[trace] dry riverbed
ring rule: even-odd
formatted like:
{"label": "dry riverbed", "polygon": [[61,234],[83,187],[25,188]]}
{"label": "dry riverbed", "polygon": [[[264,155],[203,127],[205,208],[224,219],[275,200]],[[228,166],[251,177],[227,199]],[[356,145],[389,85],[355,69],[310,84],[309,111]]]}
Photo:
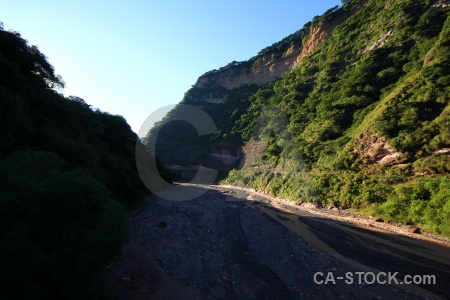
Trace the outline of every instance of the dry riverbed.
{"label": "dry riverbed", "polygon": [[[105,270],[112,299],[358,299],[431,299],[450,298],[450,248],[448,244],[415,234],[409,233],[407,229],[336,211],[328,211],[297,205],[291,202],[273,198],[248,190],[224,186],[187,185],[194,190],[205,192],[202,196],[190,201],[169,201],[153,195],[146,198],[143,211],[129,218],[130,236],[128,243],[124,246],[121,258]],[[397,278],[400,282],[405,275],[435,275],[437,284],[413,285],[380,284],[360,281],[356,272],[367,272],[375,274],[382,272],[398,272]],[[316,272],[322,272],[325,276],[317,275],[316,279],[323,282],[330,271],[335,279],[327,284],[317,284],[314,279]],[[351,273],[354,280],[352,284],[337,278]]]}

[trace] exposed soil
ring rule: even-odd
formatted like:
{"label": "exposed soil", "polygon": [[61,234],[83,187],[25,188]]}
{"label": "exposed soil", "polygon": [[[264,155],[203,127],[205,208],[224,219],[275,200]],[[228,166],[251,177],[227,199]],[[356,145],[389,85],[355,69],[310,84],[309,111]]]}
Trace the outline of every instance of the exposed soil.
{"label": "exposed soil", "polygon": [[394,162],[401,157],[401,153],[396,151],[388,145],[387,140],[383,137],[379,137],[373,134],[374,135],[364,136],[357,141],[357,145],[353,151],[359,155],[357,156],[363,157],[367,157],[370,163],[383,164],[390,164]]}
{"label": "exposed soil", "polygon": [[[143,211],[129,218],[130,239],[123,249],[122,257],[105,270],[113,299],[353,299],[431,299],[450,298],[450,248],[448,244],[434,241],[415,234],[395,234],[385,229],[367,225],[375,220],[364,220],[348,214],[341,217],[339,212],[327,212],[301,206],[246,190],[220,186],[189,186],[193,189],[205,191],[202,196],[190,201],[171,201],[152,196],[147,197]],[[436,275],[436,285],[398,285],[358,283],[356,272],[398,272],[397,278],[401,281],[404,275]],[[317,278],[324,280],[328,272],[332,272],[335,278],[352,271],[354,281],[353,285],[337,279],[326,284],[316,284],[313,277],[317,271],[325,274]]]}

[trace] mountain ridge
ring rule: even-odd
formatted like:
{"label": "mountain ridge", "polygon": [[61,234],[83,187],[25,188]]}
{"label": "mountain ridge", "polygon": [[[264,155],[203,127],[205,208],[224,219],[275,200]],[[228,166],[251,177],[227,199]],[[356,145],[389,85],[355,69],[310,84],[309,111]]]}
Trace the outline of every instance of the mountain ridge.
{"label": "mountain ridge", "polygon": [[[366,0],[361,3],[346,10],[342,7],[337,6],[329,10],[321,17],[316,17],[316,21],[307,23],[303,28],[279,42],[262,50],[258,54],[247,61],[239,62],[234,61],[223,67],[218,70],[212,70],[200,76],[193,87],[198,88],[202,88],[208,85],[216,85],[221,86],[228,90],[242,86],[242,85],[254,83],[260,86],[279,79],[285,74],[300,64],[303,58],[314,51],[320,43],[330,37],[335,27],[339,25],[346,17],[356,12],[359,7],[366,5],[369,0]],[[205,98],[204,101],[212,103],[220,103],[225,100],[221,98]],[[282,51],[277,51],[280,47]],[[189,91],[187,98],[189,99]]]}
{"label": "mountain ridge", "polygon": [[[181,106],[177,107],[154,129],[149,132],[148,138],[161,128],[158,137],[160,144],[156,154],[167,165],[174,164],[194,166],[208,161],[208,145],[216,142],[240,144],[252,161],[223,167],[223,171],[235,168],[222,176],[227,183],[245,186],[293,200],[315,202],[325,206],[350,207],[397,222],[416,224],[429,231],[450,235],[450,220],[446,212],[450,207],[448,191],[450,187],[450,161],[448,156],[438,151],[450,147],[450,60],[450,21],[448,0],[430,0],[360,1],[352,0],[317,17],[296,33],[261,51],[257,57],[241,63],[233,62],[223,68],[205,73],[187,93],[181,103],[196,106],[208,113],[218,126],[214,135],[200,137],[185,124],[172,122],[175,112],[182,113]],[[284,71],[280,78],[268,76],[272,63],[278,63]],[[265,73],[247,73],[259,59],[264,63]],[[260,76],[259,81],[251,80],[250,76]],[[298,57],[301,61],[293,68]]]}

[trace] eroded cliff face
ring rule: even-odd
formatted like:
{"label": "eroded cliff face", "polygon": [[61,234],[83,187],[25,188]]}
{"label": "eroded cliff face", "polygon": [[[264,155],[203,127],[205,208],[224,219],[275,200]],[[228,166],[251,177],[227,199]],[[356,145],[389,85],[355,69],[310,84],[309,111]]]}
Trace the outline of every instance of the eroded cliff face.
{"label": "eroded cliff face", "polygon": [[243,68],[238,66],[229,68],[229,69],[211,74],[205,75],[199,78],[196,84],[197,87],[203,87],[209,83],[213,83],[219,85],[228,89],[232,89],[240,86],[244,84],[253,83],[260,85],[273,81],[281,77],[286,72],[292,69],[300,59],[300,55],[302,54],[302,49],[290,47],[286,52],[282,54],[281,58],[275,58],[273,55],[264,57],[255,61],[250,68]]}
{"label": "eroded cliff face", "polygon": [[[200,77],[194,87],[202,89],[208,86],[222,87],[228,90],[239,87],[243,85],[253,83],[257,85],[263,85],[281,78],[282,75],[291,70],[301,63],[304,57],[315,51],[320,44],[331,36],[335,28],[362,6],[366,5],[368,1],[363,1],[360,6],[356,6],[347,11],[343,11],[337,16],[329,20],[325,21],[319,26],[311,28],[309,33],[303,40],[300,46],[291,46],[284,51],[274,52],[258,56],[252,61],[232,64],[218,71],[212,71]],[[194,99],[188,95],[189,100],[213,103],[221,103],[226,99],[226,95],[220,96],[205,95],[199,99]]]}
{"label": "eroded cliff face", "polygon": [[[201,88],[209,84],[221,86],[229,90],[245,84],[253,83],[257,85],[263,85],[279,78],[285,73],[293,69],[296,65],[300,64],[303,58],[315,50],[319,44],[325,40],[331,35],[335,26],[322,26],[312,29],[309,37],[302,47],[291,47],[281,54],[275,55],[276,54],[267,55],[257,59],[251,66],[243,68],[241,65],[232,66],[225,70],[212,73],[200,77],[195,86]],[[209,99],[204,99],[208,102],[219,102],[213,98]]]}

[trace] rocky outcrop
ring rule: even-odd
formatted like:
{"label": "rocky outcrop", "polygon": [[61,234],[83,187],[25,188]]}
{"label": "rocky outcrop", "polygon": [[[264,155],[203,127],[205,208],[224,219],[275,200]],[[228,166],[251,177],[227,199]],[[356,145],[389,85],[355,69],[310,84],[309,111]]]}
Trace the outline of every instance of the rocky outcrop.
{"label": "rocky outcrop", "polygon": [[334,25],[328,26],[325,25],[320,27],[314,28],[311,31],[309,39],[303,44],[302,50],[300,54],[297,58],[295,64],[295,66],[301,63],[302,59],[309,54],[315,51],[319,45],[321,43],[326,40],[330,35],[331,37],[332,32],[337,24],[332,24]]}
{"label": "rocky outcrop", "polygon": [[389,37],[393,36],[395,32],[393,30],[389,30],[381,35],[378,40],[377,40],[363,51],[364,52],[371,51],[380,48],[386,43],[389,38]]}
{"label": "rocky outcrop", "polygon": [[[274,80],[281,78],[282,75],[291,70],[300,63],[304,57],[316,50],[319,44],[327,39],[331,34],[335,26],[322,26],[312,29],[309,37],[302,47],[290,47],[278,57],[274,54],[256,59],[253,63],[247,67],[243,67],[240,65],[231,66],[225,70],[211,73],[200,77],[196,83],[196,87],[204,87],[206,84],[211,83],[230,89],[236,88],[242,85],[252,83],[259,85],[263,85]],[[216,98],[211,101],[206,101],[212,103],[221,103]]]}
{"label": "rocky outcrop", "polygon": [[402,154],[394,149],[389,145],[384,137],[379,137],[374,134],[373,135],[363,136],[357,141],[357,145],[354,149],[354,152],[358,154],[358,156],[363,158],[367,158],[369,163],[375,164],[379,164],[383,165],[388,164],[398,163],[402,161]]}
{"label": "rocky outcrop", "polygon": [[197,87],[203,87],[209,83],[213,83],[217,85],[225,87],[227,89],[232,89],[248,83],[253,83],[258,85],[262,85],[280,78],[283,74],[292,69],[299,62],[302,50],[291,47],[280,58],[276,59],[272,57],[264,57],[257,60],[248,68],[243,68],[238,66],[229,68],[223,71],[219,71],[214,73],[205,75],[199,78],[196,84]]}
{"label": "rocky outcrop", "polygon": [[[300,46],[291,46],[282,51],[272,51],[268,53],[260,55],[246,62],[234,62],[218,71],[211,71],[200,77],[194,87],[199,88],[203,88],[207,86],[220,86],[229,90],[245,84],[253,83],[257,85],[263,85],[278,79],[284,74],[291,70],[302,62],[303,58],[315,51],[320,44],[331,36],[335,27],[343,22],[350,15],[356,11],[356,8],[348,11],[341,11],[335,17],[325,21],[319,26],[311,28],[309,33],[302,42]],[[222,103],[226,98],[206,98],[200,100],[211,103]]]}
{"label": "rocky outcrop", "polygon": [[[306,36],[295,36],[298,42],[296,46],[285,47],[284,50],[276,51],[270,51],[264,54],[261,54],[245,62],[232,62],[227,66],[218,70],[208,72],[199,78],[194,87],[199,88],[203,88],[207,86],[218,86],[223,87],[228,90],[239,87],[242,85],[253,83],[257,85],[263,85],[281,78],[283,74],[291,70],[301,63],[304,58],[316,50],[320,44],[329,38],[336,27],[341,24],[349,17],[362,7],[366,6],[370,0],[365,0],[346,10],[342,9],[337,10],[319,25],[311,28]],[[201,99],[190,99],[190,100],[214,103],[222,103],[227,97],[206,97]],[[390,31],[388,35],[393,34]]]}
{"label": "rocky outcrop", "polygon": [[445,9],[449,7],[450,7],[450,0],[441,0],[437,1],[435,4],[434,3],[432,7],[434,8],[441,9]]}
{"label": "rocky outcrop", "polygon": [[441,149],[433,152],[434,156],[435,155],[445,154],[450,155],[450,148],[443,148]]}

